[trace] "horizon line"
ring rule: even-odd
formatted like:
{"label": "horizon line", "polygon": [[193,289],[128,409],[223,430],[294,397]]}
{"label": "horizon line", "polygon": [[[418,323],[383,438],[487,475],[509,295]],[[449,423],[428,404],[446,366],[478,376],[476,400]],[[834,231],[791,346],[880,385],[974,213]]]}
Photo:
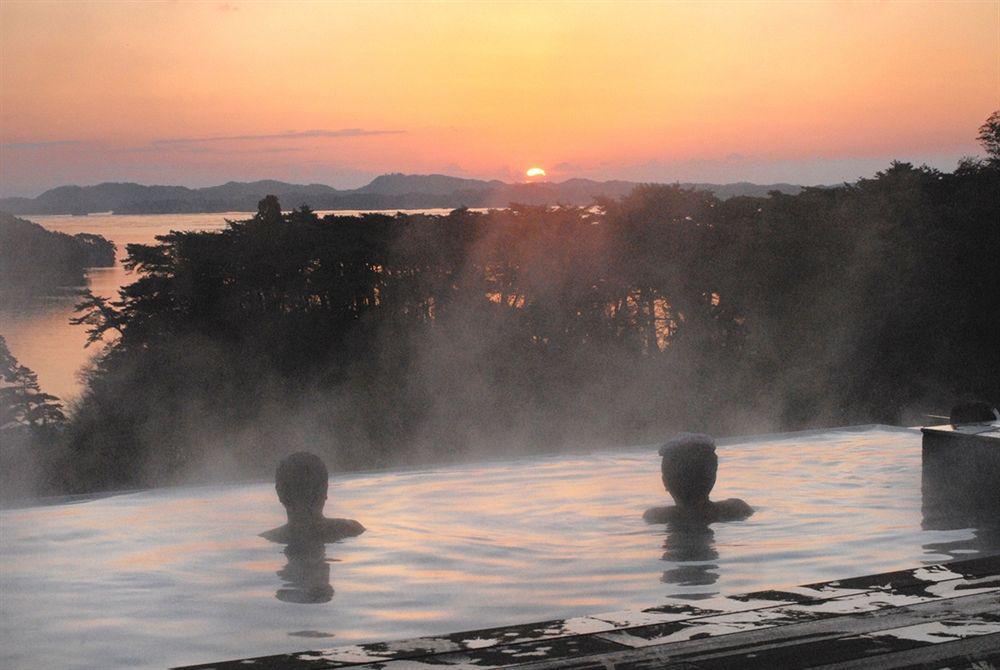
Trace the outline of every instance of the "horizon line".
{"label": "horizon line", "polygon": [[561,181],[542,180],[506,181],[499,179],[488,179],[473,177],[463,177],[442,173],[412,173],[390,172],[377,175],[361,186],[352,188],[339,188],[323,182],[292,182],[274,178],[267,178],[244,181],[232,179],[219,183],[202,186],[193,186],[175,183],[146,183],[135,181],[105,181],[90,183],[67,183],[47,188],[33,196],[17,195],[0,195],[0,200],[16,199],[33,200],[51,191],[67,188],[92,188],[108,185],[130,185],[148,188],[164,187],[169,188],[182,188],[192,191],[197,191],[231,185],[250,185],[265,182],[275,182],[283,185],[309,187],[320,186],[342,193],[351,193],[356,192],[370,185],[380,177],[392,176],[415,177],[442,177],[467,181],[478,181],[487,186],[497,182],[506,186],[551,185],[561,185],[574,181],[582,181],[596,184],[619,183],[638,185],[703,185],[718,186],[741,185],[766,186],[793,186],[803,188],[824,188],[833,187],[852,182],[841,182],[810,185],[787,181],[759,182],[742,179],[734,181],[649,180],[613,179],[595,179],[584,177],[569,177]]}

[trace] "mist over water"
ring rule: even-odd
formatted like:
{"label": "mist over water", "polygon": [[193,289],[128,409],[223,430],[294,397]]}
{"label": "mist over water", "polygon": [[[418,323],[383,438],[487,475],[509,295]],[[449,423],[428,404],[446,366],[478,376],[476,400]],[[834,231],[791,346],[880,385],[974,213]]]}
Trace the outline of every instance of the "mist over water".
{"label": "mist over water", "polygon": [[[921,512],[920,435],[918,431],[877,428],[722,442],[717,496],[746,498],[758,511],[745,522],[715,524],[698,533],[642,522],[643,509],[666,502],[655,445],[577,456],[538,457],[431,469],[332,476],[327,515],[356,518],[369,529],[361,536],[327,546],[318,557],[291,555],[256,535],[284,521],[271,483],[152,490],[69,504],[1,512],[0,633],[6,641],[0,663],[10,669],[35,667],[41,657],[51,667],[160,667],[458,631],[656,605],[669,596],[697,598],[775,588],[904,568],[1000,551],[1000,530],[960,519],[949,525],[926,526]],[[324,595],[308,606],[287,600],[290,591]]]}
{"label": "mist over water", "polygon": [[[23,448],[23,460],[49,464],[41,473],[16,479],[17,494],[130,488],[269,476],[281,456],[297,449],[317,452],[333,470],[379,468],[662,440],[678,430],[703,430],[718,436],[869,422],[920,424],[925,413],[944,413],[957,397],[995,395],[1000,354],[988,334],[1000,314],[989,277],[997,275],[993,188],[998,173],[991,163],[972,162],[949,174],[901,163],[851,186],[726,200],[675,185],[646,185],[617,200],[601,199],[591,207],[513,205],[505,210],[322,216],[304,207],[283,213],[276,197],[265,197],[254,216],[108,219],[142,243],[171,227],[208,230],[164,234],[155,244],[129,244],[124,232],[110,237],[126,247],[130,276],[119,267],[98,277],[110,285],[129,282],[121,293],[87,298],[79,314],[102,343],[61,440]],[[88,221],[61,217],[58,225],[79,227]],[[942,262],[954,270],[945,275],[926,272]]]}

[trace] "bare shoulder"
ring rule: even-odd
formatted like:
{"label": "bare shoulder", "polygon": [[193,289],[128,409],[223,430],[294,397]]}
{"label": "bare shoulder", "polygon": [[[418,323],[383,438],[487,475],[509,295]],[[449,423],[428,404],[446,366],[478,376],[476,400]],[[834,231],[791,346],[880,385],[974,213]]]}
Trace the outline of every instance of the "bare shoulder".
{"label": "bare shoulder", "polygon": [[305,541],[332,542],[362,534],[366,529],[358,521],[350,519],[327,518],[317,525],[313,525],[293,529],[286,525],[263,532],[260,536],[272,542],[286,544]]}
{"label": "bare shoulder", "polygon": [[645,511],[642,518],[648,523],[667,523],[675,519],[677,515],[676,506],[663,506],[650,508]]}
{"label": "bare shoulder", "polygon": [[260,532],[259,536],[275,543],[287,543],[288,539],[288,533],[287,524],[261,533]]}
{"label": "bare shoulder", "polygon": [[755,510],[747,503],[741,499],[731,498],[715,503],[718,521],[725,521],[742,520],[754,514]]}
{"label": "bare shoulder", "polygon": [[332,518],[325,520],[323,530],[326,537],[332,540],[348,537],[353,537],[364,533],[366,529],[360,522],[352,519]]}

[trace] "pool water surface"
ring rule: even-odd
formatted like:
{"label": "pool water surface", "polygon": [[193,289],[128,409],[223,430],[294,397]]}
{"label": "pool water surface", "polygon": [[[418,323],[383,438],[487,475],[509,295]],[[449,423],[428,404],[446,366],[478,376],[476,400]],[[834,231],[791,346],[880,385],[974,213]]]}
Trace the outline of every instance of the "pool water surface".
{"label": "pool water surface", "polygon": [[667,596],[698,598],[836,579],[1000,552],[999,529],[966,523],[927,523],[921,510],[920,431],[884,426],[722,441],[718,449],[721,468],[713,498],[742,497],[758,511],[745,521],[681,529],[643,523],[644,509],[669,502],[660,482],[656,446],[409,471],[334,475],[326,514],[359,519],[368,529],[362,536],[290,554],[257,534],[285,521],[271,483],[162,489],[0,512],[0,666],[7,668],[61,667],[72,668],[161,667],[449,632],[652,605]]}

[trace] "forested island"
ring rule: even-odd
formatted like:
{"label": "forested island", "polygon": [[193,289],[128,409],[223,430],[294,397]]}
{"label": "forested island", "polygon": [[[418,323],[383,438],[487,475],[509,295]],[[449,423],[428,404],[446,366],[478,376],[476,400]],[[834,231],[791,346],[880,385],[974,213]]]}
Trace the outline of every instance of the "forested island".
{"label": "forested island", "polygon": [[114,265],[116,249],[114,244],[101,236],[85,233],[72,235],[48,230],[37,224],[0,211],[0,297],[43,294],[71,287],[79,288],[85,284],[84,272],[87,267],[109,267]]}
{"label": "forested island", "polygon": [[1000,116],[994,114],[981,132],[989,158],[964,160],[952,174],[900,162],[848,186],[722,200],[707,192],[672,186],[639,186],[622,198],[598,200],[593,206],[521,206],[481,213],[458,209],[446,215],[318,216],[305,206],[283,214],[277,197],[263,198],[255,216],[217,232],[175,232],[150,245],[129,245],[126,262],[138,277],[116,297],[90,296],[77,307],[94,340],[111,339],[86,376],[86,388],[56,442],[46,444],[44,484],[50,492],[157,485],[194,478],[267,475],[277,454],[301,447],[321,454],[335,468],[364,468],[657,440],[678,428],[723,434],[875,422],[920,423],[924,412],[946,410],[958,398],[1000,399]]}

